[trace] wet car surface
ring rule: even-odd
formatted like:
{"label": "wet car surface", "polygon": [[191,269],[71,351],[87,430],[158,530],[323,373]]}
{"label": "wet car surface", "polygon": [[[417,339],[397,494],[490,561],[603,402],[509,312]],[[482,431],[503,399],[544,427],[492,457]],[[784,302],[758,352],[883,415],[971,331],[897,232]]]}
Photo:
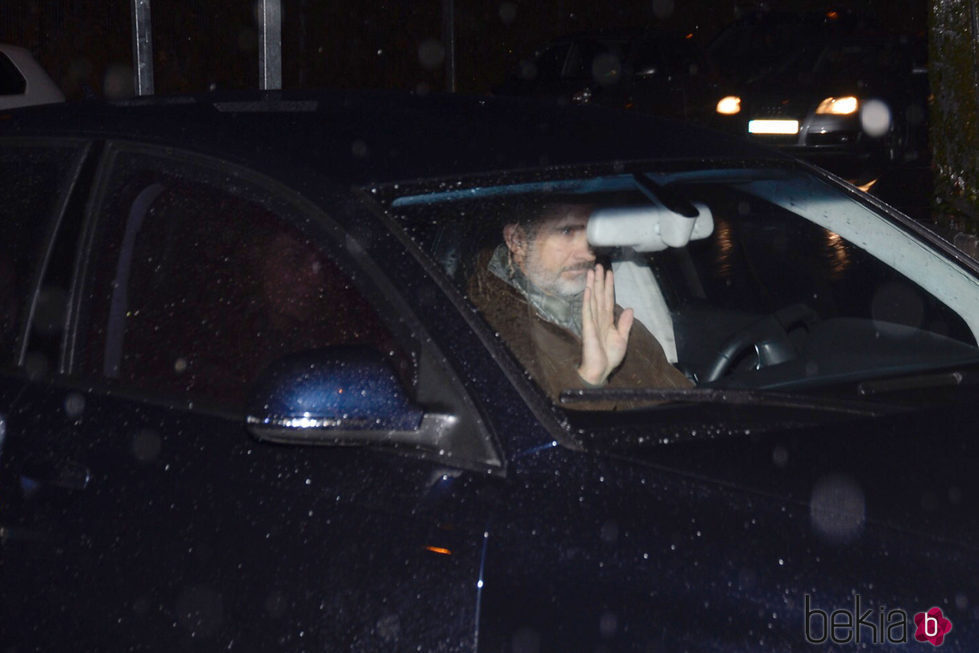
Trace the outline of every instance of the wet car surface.
{"label": "wet car surface", "polygon": [[[814,643],[917,644],[915,616],[937,608],[952,625],[942,650],[971,651],[975,641],[979,523],[975,517],[979,266],[911,220],[808,165],[742,142],[651,118],[514,101],[380,93],[272,94],[42,107],[5,113],[0,121],[0,176],[14,200],[4,204],[2,372],[0,376],[0,630],[4,650],[53,650],[808,651]],[[498,242],[501,226],[521,207],[557,193],[593,206],[593,247],[615,269],[620,303],[630,302],[695,388],[571,388],[552,398],[472,301],[468,283],[476,253]]]}

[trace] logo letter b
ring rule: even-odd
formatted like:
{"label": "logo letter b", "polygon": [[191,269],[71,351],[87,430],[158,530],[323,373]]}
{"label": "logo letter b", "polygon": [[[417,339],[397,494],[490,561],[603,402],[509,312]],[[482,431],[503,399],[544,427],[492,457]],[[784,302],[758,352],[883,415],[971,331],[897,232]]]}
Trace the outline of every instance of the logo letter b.
{"label": "logo letter b", "polygon": [[[830,634],[831,623],[828,615],[825,611],[818,609],[811,609],[810,597],[807,593],[804,598],[805,604],[805,635],[806,641],[810,644],[820,644],[826,642]],[[819,638],[813,636],[813,625],[814,617],[819,617],[816,622],[822,621],[822,632]]]}
{"label": "logo letter b", "polygon": [[939,631],[939,625],[937,619],[926,612],[924,619],[924,631],[926,636],[931,637],[938,635]]}

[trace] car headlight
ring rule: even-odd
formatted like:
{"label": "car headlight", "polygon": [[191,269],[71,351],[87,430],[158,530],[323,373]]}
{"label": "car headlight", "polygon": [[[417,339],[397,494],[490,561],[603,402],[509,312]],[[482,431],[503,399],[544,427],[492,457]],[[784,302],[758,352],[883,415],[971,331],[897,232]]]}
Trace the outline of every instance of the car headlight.
{"label": "car headlight", "polygon": [[726,96],[719,101],[716,106],[716,112],[723,115],[735,115],[741,111],[741,98],[737,96]]}
{"label": "car headlight", "polygon": [[816,114],[849,115],[855,113],[859,107],[859,100],[853,96],[845,96],[841,97],[829,97],[820,102],[816,110]]}

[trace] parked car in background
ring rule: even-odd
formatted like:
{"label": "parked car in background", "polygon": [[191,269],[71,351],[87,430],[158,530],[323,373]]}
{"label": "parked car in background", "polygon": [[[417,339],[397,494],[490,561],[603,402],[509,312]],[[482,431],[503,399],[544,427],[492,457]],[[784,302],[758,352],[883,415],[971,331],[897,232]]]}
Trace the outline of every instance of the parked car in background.
{"label": "parked car in background", "polygon": [[[615,651],[808,652],[814,643],[915,644],[919,634],[955,653],[975,651],[979,589],[979,411],[979,264],[907,217],[813,166],[739,139],[648,116],[511,99],[367,92],[277,92],[52,105],[0,112],[0,219],[7,235],[0,243],[0,647],[17,651]],[[587,209],[587,224],[548,232],[548,237],[582,239],[615,274],[615,292],[695,387],[575,387],[552,396],[472,299],[484,255],[500,248],[504,227],[557,199]]]}
{"label": "parked car in background", "polygon": [[563,104],[592,104],[684,119],[702,120],[711,116],[717,92],[717,77],[693,35],[651,30],[580,33],[557,39],[539,48],[530,59],[522,61],[508,80],[494,91],[498,94],[522,96],[554,100]]}
{"label": "parked car in background", "polygon": [[14,45],[0,43],[0,110],[23,106],[60,102],[65,100],[63,93],[29,51]]}
{"label": "parked car in background", "polygon": [[926,115],[928,90],[925,40],[908,34],[895,34],[884,31],[860,16],[834,10],[817,13],[760,12],[744,17],[720,33],[707,49],[728,85],[724,96],[717,99],[717,123],[723,128],[773,146],[779,147],[853,178],[862,170],[903,163],[928,156]]}

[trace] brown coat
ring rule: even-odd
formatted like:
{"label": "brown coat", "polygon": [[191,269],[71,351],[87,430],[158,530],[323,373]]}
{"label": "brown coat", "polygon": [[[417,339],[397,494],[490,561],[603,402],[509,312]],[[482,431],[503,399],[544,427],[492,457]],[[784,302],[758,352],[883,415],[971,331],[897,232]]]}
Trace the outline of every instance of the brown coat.
{"label": "brown coat", "polygon": [[[581,339],[572,332],[542,318],[518,290],[489,271],[486,264],[488,257],[479,257],[478,270],[469,281],[469,298],[489,323],[508,345],[518,360],[550,397],[556,401],[563,390],[585,388],[586,384],[577,373],[582,351]],[[692,384],[682,373],[670,364],[659,342],[640,322],[635,321],[631,329],[627,353],[622,363],[609,378],[607,387],[616,388],[652,387],[657,388],[689,388]],[[623,310],[616,305],[616,315]]]}

